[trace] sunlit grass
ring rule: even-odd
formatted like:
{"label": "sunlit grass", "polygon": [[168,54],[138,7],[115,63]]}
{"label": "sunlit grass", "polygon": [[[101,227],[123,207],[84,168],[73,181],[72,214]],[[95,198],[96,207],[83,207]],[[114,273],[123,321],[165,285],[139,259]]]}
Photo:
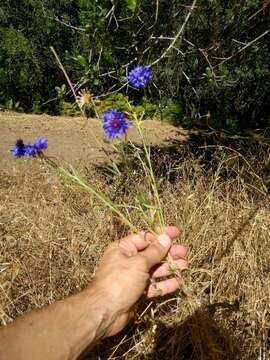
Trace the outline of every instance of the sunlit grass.
{"label": "sunlit grass", "polygon": [[[88,359],[148,359],[152,358],[163,359],[256,359],[260,351],[267,353],[267,344],[270,296],[269,279],[270,258],[269,247],[270,214],[269,199],[264,189],[264,179],[259,176],[257,158],[248,158],[243,162],[229,150],[217,150],[213,155],[213,164],[203,163],[184,149],[176,167],[173,181],[165,180],[159,190],[159,199],[166,222],[174,224],[182,229],[182,237],[176,242],[188,244],[189,250],[190,270],[183,274],[184,287],[172,297],[149,303],[143,301],[137,310],[136,323],[117,336],[96,347]],[[0,317],[2,325],[9,322],[26,311],[46,304],[75,292],[84,287],[90,279],[106,245],[129,231],[129,226],[121,221],[110,208],[105,206],[93,196],[85,196],[85,190],[48,172],[35,161],[31,161],[29,172],[15,176],[1,174],[0,206],[1,256],[1,302]],[[143,184],[145,176],[142,169],[129,175],[127,192],[114,192],[118,177],[107,183],[102,173],[91,167],[91,171],[80,175],[105,194],[115,194],[115,203],[122,204],[135,201],[128,185],[134,183]],[[129,211],[136,229],[142,228],[145,223],[139,211]],[[153,171],[157,173],[157,156],[151,148]],[[170,168],[169,160],[165,163]]]}

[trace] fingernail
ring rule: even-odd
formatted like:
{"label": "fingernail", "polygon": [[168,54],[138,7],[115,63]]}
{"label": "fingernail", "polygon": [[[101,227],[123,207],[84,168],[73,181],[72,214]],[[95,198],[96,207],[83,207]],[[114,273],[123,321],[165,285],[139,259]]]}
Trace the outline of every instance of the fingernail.
{"label": "fingernail", "polygon": [[171,240],[169,236],[165,234],[161,234],[163,235],[159,235],[158,238],[159,243],[163,246],[167,248],[168,247],[171,245]]}

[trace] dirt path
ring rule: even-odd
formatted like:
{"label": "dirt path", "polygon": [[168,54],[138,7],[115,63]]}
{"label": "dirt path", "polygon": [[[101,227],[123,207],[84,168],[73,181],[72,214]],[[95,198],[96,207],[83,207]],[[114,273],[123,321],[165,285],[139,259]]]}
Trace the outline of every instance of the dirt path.
{"label": "dirt path", "polygon": [[[106,157],[102,148],[103,146],[107,151],[111,151],[111,147],[109,143],[104,141],[103,131],[99,120],[95,119],[85,120],[81,118],[54,117],[46,115],[31,115],[9,112],[2,112],[0,115],[0,170],[5,170],[8,172],[17,167],[18,161],[11,155],[10,150],[17,139],[21,138],[26,142],[33,142],[39,136],[47,137],[49,141],[49,147],[46,153],[50,156],[57,158],[60,162],[68,163],[78,167],[91,163],[98,163],[106,161]],[[155,120],[145,120],[144,125],[147,141],[151,144],[164,144],[174,140],[185,141],[188,137],[185,130],[168,124],[163,124],[159,121]],[[135,129],[130,129],[128,135],[133,141],[137,140]]]}

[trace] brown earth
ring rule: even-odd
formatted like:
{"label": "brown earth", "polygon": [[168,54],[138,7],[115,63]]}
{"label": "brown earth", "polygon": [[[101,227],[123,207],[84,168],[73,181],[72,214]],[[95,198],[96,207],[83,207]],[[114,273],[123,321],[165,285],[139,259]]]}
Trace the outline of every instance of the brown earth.
{"label": "brown earth", "polygon": [[[49,147],[46,152],[48,156],[55,157],[58,161],[78,167],[91,163],[95,164],[101,162],[106,161],[106,156],[102,148],[110,153],[112,149],[109,143],[104,140],[103,131],[99,119],[91,119],[87,121],[82,118],[54,117],[47,115],[31,115],[9,112],[2,112],[0,115],[0,170],[4,168],[7,172],[18,165],[18,161],[14,159],[10,151],[17,138],[21,138],[26,142],[34,142],[38,136],[43,136],[48,138],[49,142]],[[146,137],[149,144],[164,144],[174,140],[184,141],[188,138],[187,133],[184,129],[175,127],[171,125],[163,123],[157,120],[145,120],[143,126],[145,130]],[[138,140],[135,129],[130,129],[128,136],[134,141]]]}

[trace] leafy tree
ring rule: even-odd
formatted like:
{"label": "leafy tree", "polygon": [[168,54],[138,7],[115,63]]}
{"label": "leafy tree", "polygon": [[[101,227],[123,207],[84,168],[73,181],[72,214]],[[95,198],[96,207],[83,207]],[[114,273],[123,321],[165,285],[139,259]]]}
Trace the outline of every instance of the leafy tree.
{"label": "leafy tree", "polygon": [[[41,111],[60,112],[59,102],[63,100],[58,97],[56,87],[61,87],[65,81],[48,47],[52,45],[60,56],[69,75],[77,88],[88,86],[95,94],[106,94],[124,86],[126,75],[126,71],[136,63],[154,64],[154,84],[143,100],[158,103],[160,108],[164,108],[164,116],[168,117],[171,109],[174,120],[187,124],[199,126],[209,126],[234,130],[256,127],[268,127],[270,123],[270,111],[268,97],[270,78],[268,60],[270,49],[269,37],[270,33],[269,0],[198,0],[194,9],[181,34],[178,32],[191,10],[186,1],[178,0],[167,1],[163,0],[61,0],[57,2],[50,0],[10,0],[0,6],[0,80],[1,84],[0,103],[4,104],[11,99],[15,103],[20,102],[26,112],[39,107]],[[129,88],[129,96],[137,103],[142,96]],[[70,94],[67,90],[66,101],[72,101]]]}

